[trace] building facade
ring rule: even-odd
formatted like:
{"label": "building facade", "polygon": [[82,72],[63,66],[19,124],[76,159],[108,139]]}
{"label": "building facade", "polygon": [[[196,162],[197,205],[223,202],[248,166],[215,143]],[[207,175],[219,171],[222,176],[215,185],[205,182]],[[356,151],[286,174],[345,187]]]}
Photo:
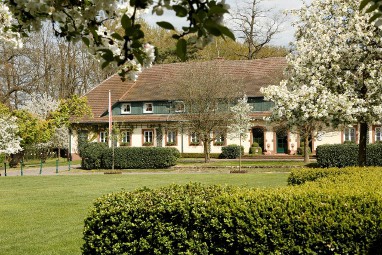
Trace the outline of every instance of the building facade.
{"label": "building facade", "polygon": [[[73,156],[78,154],[78,144],[84,140],[108,143],[109,111],[109,90],[111,95],[112,115],[113,127],[117,130],[114,146],[130,146],[139,147],[144,146],[167,147],[174,147],[183,153],[203,153],[203,146],[197,134],[188,129],[176,116],[181,116],[186,106],[177,97],[172,85],[176,79],[188,77],[179,77],[195,65],[214,65],[218,71],[230,75],[243,85],[243,89],[248,97],[248,101],[253,110],[251,114],[252,126],[248,131],[248,139],[242,143],[247,154],[253,142],[257,142],[262,148],[263,153],[267,155],[280,154],[295,154],[300,146],[300,136],[282,127],[265,122],[264,118],[269,115],[272,103],[264,100],[260,92],[260,87],[277,84],[283,79],[283,72],[287,65],[285,58],[269,58],[254,60],[217,60],[202,62],[180,63],[157,65],[143,71],[136,82],[128,81],[122,82],[118,75],[113,75],[90,91],[85,95],[92,110],[93,118],[85,118],[74,124],[71,140],[71,152]],[[358,126],[356,125],[341,130],[322,132],[314,135],[310,146],[314,152],[318,145],[343,143],[349,141],[358,142]],[[220,153],[222,146],[241,143],[238,139],[230,139],[229,135],[216,130],[211,134],[214,139],[211,148],[211,153]],[[369,143],[382,141],[381,127],[377,125],[369,125]]]}

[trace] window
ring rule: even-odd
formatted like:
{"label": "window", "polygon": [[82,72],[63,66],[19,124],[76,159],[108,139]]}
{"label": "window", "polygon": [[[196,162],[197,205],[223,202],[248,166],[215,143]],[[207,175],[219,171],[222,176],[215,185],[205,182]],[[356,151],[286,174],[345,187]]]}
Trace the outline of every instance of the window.
{"label": "window", "polygon": [[108,141],[108,133],[106,131],[102,131],[101,133],[100,131],[99,137],[99,141],[103,143],[107,143]]}
{"label": "window", "polygon": [[166,144],[167,146],[171,146],[176,145],[177,141],[177,132],[174,130],[169,130],[168,132],[167,130]]}
{"label": "window", "polygon": [[121,114],[130,114],[131,112],[131,104],[129,103],[125,103],[121,105]]}
{"label": "window", "polygon": [[129,146],[131,141],[130,134],[130,132],[128,131],[122,131],[121,134],[121,146]]}
{"label": "window", "polygon": [[225,141],[225,137],[224,133],[218,131],[214,133],[214,145],[216,146],[220,146],[224,145]]}
{"label": "window", "polygon": [[344,132],[344,141],[347,142],[355,142],[355,128],[346,128]]}
{"label": "window", "polygon": [[153,145],[153,130],[143,130],[143,144],[144,146],[148,146]]}
{"label": "window", "polygon": [[145,103],[144,106],[143,112],[146,113],[153,113],[153,104],[151,103]]}
{"label": "window", "polygon": [[382,127],[376,127],[375,130],[375,142],[381,142],[382,140]]}
{"label": "window", "polygon": [[175,112],[184,112],[185,110],[184,102],[182,101],[176,101],[174,104]]}
{"label": "window", "polygon": [[191,133],[190,138],[190,145],[199,145],[200,143],[198,134],[196,132],[192,132],[194,133]]}

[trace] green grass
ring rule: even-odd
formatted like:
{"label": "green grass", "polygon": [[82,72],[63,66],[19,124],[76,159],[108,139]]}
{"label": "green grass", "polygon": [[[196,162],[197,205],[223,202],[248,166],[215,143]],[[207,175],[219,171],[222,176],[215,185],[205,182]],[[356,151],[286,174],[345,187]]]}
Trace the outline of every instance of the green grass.
{"label": "green grass", "polygon": [[225,184],[254,187],[271,188],[285,186],[287,182],[287,173],[272,173],[220,174],[214,173],[190,174],[158,173],[145,174],[99,175],[40,176],[0,177],[0,253],[9,255],[18,254],[81,254],[83,221],[95,199],[101,195],[122,190],[122,189],[130,191],[144,186],[154,188],[174,183],[181,184],[192,182],[198,182],[206,184]]}
{"label": "green grass", "polygon": [[[203,159],[180,159],[177,164],[179,166],[183,165],[187,166],[188,165],[199,166],[203,167],[204,166],[239,166],[239,160],[215,160],[205,164]],[[302,161],[277,161],[269,160],[263,161],[247,160],[243,160],[241,163],[242,166],[303,166],[307,164]]]}

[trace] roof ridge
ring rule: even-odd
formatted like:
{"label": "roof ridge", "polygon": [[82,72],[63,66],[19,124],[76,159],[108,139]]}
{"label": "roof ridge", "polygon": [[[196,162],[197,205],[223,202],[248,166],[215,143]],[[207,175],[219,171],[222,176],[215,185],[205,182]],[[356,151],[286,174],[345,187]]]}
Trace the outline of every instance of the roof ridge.
{"label": "roof ridge", "polygon": [[125,95],[129,93],[132,88],[136,85],[136,81],[134,81],[132,85],[130,87],[117,101],[117,102],[120,101],[121,98],[124,98]]}

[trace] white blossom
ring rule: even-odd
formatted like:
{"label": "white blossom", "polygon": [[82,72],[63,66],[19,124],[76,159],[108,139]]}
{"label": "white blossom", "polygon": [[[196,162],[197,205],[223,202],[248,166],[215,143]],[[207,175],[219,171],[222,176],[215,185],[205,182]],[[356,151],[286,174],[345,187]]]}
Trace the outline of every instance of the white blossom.
{"label": "white blossom", "polygon": [[16,122],[16,117],[6,116],[0,116],[0,154],[14,154],[20,151],[22,151],[22,149],[20,145],[21,138],[17,135],[18,130],[18,126]]}
{"label": "white blossom", "polygon": [[237,104],[231,107],[230,109],[233,114],[232,124],[228,127],[229,132],[229,136],[232,138],[238,138],[242,140],[242,141],[246,139],[248,135],[248,131],[251,127],[251,122],[250,113],[252,112],[252,108],[251,105],[247,103],[247,97],[245,94],[243,97],[238,100]]}

